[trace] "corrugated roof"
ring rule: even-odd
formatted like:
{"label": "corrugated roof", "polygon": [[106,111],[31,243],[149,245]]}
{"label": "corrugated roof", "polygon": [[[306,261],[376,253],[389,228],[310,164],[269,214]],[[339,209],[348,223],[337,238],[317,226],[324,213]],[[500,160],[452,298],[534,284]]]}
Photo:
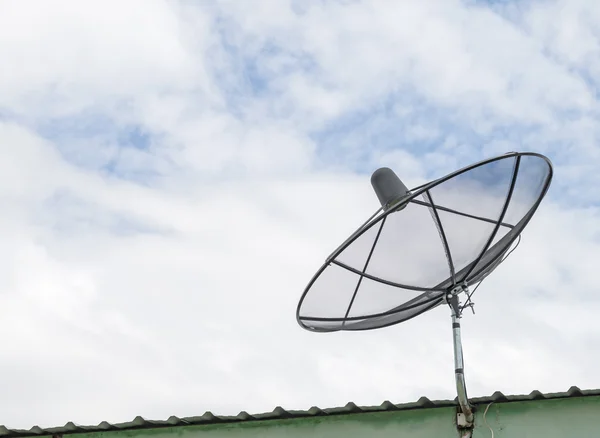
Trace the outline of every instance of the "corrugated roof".
{"label": "corrugated roof", "polygon": [[[81,426],[70,422],[61,427],[42,428],[35,426],[28,430],[10,429],[4,426],[0,426],[0,437],[4,438],[58,435],[78,433],[101,432],[183,426],[234,423],[256,421],[288,419],[355,414],[375,412],[382,412],[429,408],[453,407],[457,405],[456,399],[452,400],[430,400],[426,397],[422,397],[415,402],[395,404],[385,400],[380,406],[358,406],[351,402],[342,407],[326,408],[313,407],[307,410],[295,411],[277,407],[271,412],[255,414],[249,414],[244,411],[235,416],[217,416],[208,411],[201,416],[179,418],[173,415],[166,420],[148,420],[138,416],[129,422],[112,424],[105,421],[95,426]],[[505,395],[498,391],[489,396],[469,399],[473,406],[488,404],[492,402],[500,403],[582,397],[600,396],[600,389],[590,390],[581,390],[574,385],[566,392],[544,394],[536,390],[527,395]]]}

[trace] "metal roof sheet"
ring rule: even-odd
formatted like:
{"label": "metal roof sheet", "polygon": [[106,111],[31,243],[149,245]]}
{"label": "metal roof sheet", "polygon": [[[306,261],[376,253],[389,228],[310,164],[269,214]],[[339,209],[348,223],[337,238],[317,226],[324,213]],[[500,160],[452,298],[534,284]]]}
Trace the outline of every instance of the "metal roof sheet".
{"label": "metal roof sheet", "polygon": [[[129,422],[112,424],[104,421],[97,425],[83,426],[71,422],[59,427],[42,428],[35,426],[28,430],[10,429],[4,426],[0,426],[0,437],[4,438],[58,435],[78,433],[101,432],[183,426],[217,424],[286,419],[294,419],[324,416],[344,415],[377,412],[383,412],[430,408],[452,407],[457,406],[456,400],[430,400],[426,397],[422,397],[414,402],[399,404],[394,404],[386,400],[380,406],[358,406],[351,402],[342,407],[326,408],[322,409],[315,406],[307,410],[286,410],[278,406],[272,412],[253,414],[249,414],[244,411],[235,416],[217,416],[209,411],[200,416],[188,417],[181,417],[172,416],[165,420],[148,420],[138,416]],[[566,392],[544,394],[536,390],[527,395],[505,395],[498,391],[487,397],[470,398],[471,404],[475,406],[488,404],[492,402],[499,403],[596,396],[600,396],[600,389],[590,390],[581,390],[574,385]]]}

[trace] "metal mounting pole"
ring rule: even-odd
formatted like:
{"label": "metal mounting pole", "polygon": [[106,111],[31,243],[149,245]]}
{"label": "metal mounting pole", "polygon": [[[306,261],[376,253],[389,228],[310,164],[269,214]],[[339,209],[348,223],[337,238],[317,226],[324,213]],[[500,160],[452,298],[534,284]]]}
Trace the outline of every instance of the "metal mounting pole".
{"label": "metal mounting pole", "polygon": [[459,306],[458,292],[464,290],[462,286],[447,293],[446,300],[449,305],[451,310],[453,337],[454,358],[456,386],[459,405],[464,416],[462,419],[460,413],[457,419],[457,426],[465,428],[472,427],[474,419],[473,413],[468,401],[466,386],[464,375],[464,368],[460,324],[459,320],[461,316],[461,312]]}

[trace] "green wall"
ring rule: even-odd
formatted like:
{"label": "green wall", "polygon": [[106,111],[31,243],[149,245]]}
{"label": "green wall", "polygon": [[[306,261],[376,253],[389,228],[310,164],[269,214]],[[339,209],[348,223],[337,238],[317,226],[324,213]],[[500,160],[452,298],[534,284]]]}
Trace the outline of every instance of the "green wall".
{"label": "green wall", "polygon": [[[400,437],[423,438],[457,437],[454,408],[429,408],[402,411],[344,415],[328,417],[308,418],[195,426],[190,426],[82,434],[77,434],[77,438],[244,438],[252,437],[277,438],[281,437],[292,438],[359,438]],[[494,431],[494,438],[528,438],[532,437],[557,438],[573,437],[600,438],[600,397],[587,397],[491,404],[485,418]],[[487,405],[479,405],[476,414],[476,425],[473,437],[491,437],[490,429],[483,422],[483,413]]]}
{"label": "green wall", "polygon": [[[490,406],[486,416],[487,423],[494,429],[494,438],[508,438],[516,437],[525,438],[542,437],[546,438],[571,437],[600,438],[600,397],[586,397],[582,398],[571,398],[535,401],[494,404]],[[477,415],[474,437],[492,437],[489,428],[485,425],[482,417],[486,406],[480,406]]]}

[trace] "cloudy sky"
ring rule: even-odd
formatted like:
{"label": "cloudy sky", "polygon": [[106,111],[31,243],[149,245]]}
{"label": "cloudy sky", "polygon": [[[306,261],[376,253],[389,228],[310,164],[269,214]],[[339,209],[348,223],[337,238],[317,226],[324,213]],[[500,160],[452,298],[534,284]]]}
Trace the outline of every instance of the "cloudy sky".
{"label": "cloudy sky", "polygon": [[596,91],[600,74],[600,3],[590,0],[509,2],[465,0],[391,1],[324,0],[182,1],[0,1],[0,199],[0,343],[0,424],[16,427],[127,421],[138,415],[149,418],[268,411],[279,405],[289,409],[412,401],[424,395],[433,399],[455,397],[449,312],[443,306],[410,322],[375,332],[316,334],[300,329],[295,320],[295,306],[306,283],[331,251],[379,206],[368,179],[377,166],[391,166],[408,185],[416,185],[481,159],[514,150],[542,152],[554,160],[556,179],[517,251],[481,287],[474,298],[477,313],[462,319],[468,395],[564,391],[573,386],[599,388],[600,334],[598,285],[600,178],[600,99]]}

